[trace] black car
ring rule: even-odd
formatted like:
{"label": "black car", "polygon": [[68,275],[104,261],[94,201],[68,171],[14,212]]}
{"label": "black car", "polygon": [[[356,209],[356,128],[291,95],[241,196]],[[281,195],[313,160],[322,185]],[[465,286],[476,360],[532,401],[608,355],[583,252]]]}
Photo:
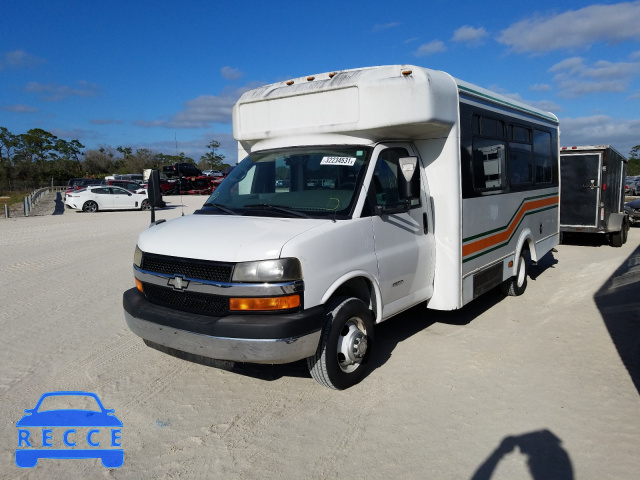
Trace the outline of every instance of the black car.
{"label": "black car", "polygon": [[640,222],[640,199],[636,199],[629,202],[625,203],[624,208],[625,213],[627,213],[632,223]]}
{"label": "black car", "polygon": [[163,167],[163,171],[164,175],[170,178],[174,176],[181,176],[188,177],[201,176],[203,172],[193,164],[184,162],[186,163],[177,163],[172,166],[167,166]]}

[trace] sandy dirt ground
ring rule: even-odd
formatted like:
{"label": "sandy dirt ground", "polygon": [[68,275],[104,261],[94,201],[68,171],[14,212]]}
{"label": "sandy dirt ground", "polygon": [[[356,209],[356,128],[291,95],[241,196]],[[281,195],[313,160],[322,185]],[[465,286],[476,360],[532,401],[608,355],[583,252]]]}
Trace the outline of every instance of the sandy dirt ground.
{"label": "sandy dirt ground", "polygon": [[[534,267],[524,296],[504,298],[490,292],[458,312],[429,311],[420,305],[379,326],[371,370],[362,383],[346,391],[332,391],[312,381],[303,362],[282,366],[238,365],[225,369],[184,361],[149,348],[126,327],[122,310],[122,293],[133,285],[132,258],[137,235],[149,225],[149,212],[48,212],[46,205],[30,218],[0,218],[0,478],[70,478],[367,479],[637,479],[640,473],[640,227],[632,228],[627,245],[616,249],[593,239],[573,239]],[[94,391],[122,422],[123,467],[108,470],[97,459],[69,460],[41,459],[35,468],[18,469],[13,458],[19,442],[16,423],[44,392],[65,390]],[[190,213],[204,202],[204,197],[168,197],[169,207],[157,213],[161,219]]]}

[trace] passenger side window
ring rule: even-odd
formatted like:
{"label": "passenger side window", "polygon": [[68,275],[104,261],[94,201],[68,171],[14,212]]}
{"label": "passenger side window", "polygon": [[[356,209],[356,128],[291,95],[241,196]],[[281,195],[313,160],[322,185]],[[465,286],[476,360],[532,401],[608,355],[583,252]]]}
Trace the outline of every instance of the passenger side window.
{"label": "passenger side window", "polygon": [[503,121],[488,117],[474,115],[473,120],[472,165],[474,188],[479,191],[488,191],[505,189],[506,184],[506,153],[505,126]]}
{"label": "passenger side window", "polygon": [[505,159],[506,145],[504,141],[478,138],[474,138],[473,143],[473,176],[474,188],[478,190],[504,189],[505,181],[504,173],[505,169]]}
{"label": "passenger side window", "polygon": [[533,180],[532,151],[531,138],[531,131],[529,128],[513,125],[509,125],[510,134],[509,151],[509,167],[510,185],[517,186],[527,184],[531,184]]}
{"label": "passenger side window", "polygon": [[553,176],[551,142],[551,135],[549,132],[534,130],[533,133],[534,166],[535,170],[535,183],[552,183]]}

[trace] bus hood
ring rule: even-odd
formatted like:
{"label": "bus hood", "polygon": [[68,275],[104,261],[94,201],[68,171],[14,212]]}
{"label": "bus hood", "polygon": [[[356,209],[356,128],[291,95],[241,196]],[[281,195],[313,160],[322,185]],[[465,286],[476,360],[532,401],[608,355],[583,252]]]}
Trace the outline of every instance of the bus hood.
{"label": "bus hood", "polygon": [[225,262],[237,262],[279,258],[282,248],[289,240],[302,233],[327,222],[327,220],[315,219],[285,218],[220,215],[189,215],[152,226],[139,235],[138,247],[144,252],[170,256]]}

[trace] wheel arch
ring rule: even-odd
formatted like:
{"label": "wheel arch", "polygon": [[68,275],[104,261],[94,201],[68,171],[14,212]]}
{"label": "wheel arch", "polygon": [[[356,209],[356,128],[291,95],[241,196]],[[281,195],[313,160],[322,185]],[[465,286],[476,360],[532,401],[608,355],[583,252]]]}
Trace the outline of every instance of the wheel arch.
{"label": "wheel arch", "polygon": [[512,273],[514,276],[517,272],[518,260],[523,251],[528,250],[530,255],[531,261],[536,262],[538,261],[538,257],[536,252],[535,243],[532,232],[529,228],[525,228],[520,234],[516,247],[513,264]]}
{"label": "wheel arch", "polygon": [[379,286],[373,277],[371,277],[367,272],[361,271],[345,275],[336,280],[325,293],[322,298],[322,304],[326,305],[329,302],[334,298],[341,297],[351,297],[359,299],[372,310],[375,323],[379,323],[382,316],[382,307],[380,301],[381,296]]}

